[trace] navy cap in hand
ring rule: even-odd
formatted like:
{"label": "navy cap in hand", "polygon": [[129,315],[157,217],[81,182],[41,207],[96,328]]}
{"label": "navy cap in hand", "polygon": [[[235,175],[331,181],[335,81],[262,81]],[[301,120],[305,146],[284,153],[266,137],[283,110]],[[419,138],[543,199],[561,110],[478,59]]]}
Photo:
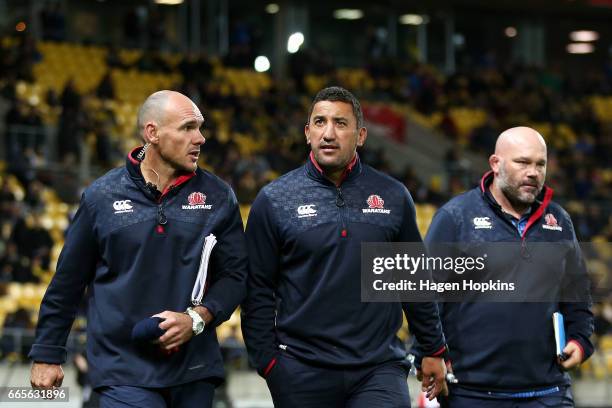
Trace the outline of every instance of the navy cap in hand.
{"label": "navy cap in hand", "polygon": [[132,334],[132,340],[136,342],[152,342],[156,340],[164,334],[165,330],[159,328],[159,324],[165,319],[158,317],[150,317],[144,319],[140,321],[133,327]]}

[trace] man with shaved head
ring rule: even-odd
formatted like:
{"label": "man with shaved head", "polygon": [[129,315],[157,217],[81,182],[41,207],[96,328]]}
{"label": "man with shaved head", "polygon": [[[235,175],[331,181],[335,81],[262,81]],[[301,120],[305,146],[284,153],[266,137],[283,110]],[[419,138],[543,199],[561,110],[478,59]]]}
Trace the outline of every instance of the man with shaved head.
{"label": "man with shaved head", "polygon": [[543,138],[536,130],[526,127],[515,127],[507,130],[500,135],[496,143],[495,152],[490,158],[489,162],[494,175],[493,183],[490,190],[494,198],[504,211],[519,219],[529,210],[543,188],[546,175],[546,165],[547,157],[546,144]]}
{"label": "man with shaved head", "polygon": [[[130,151],[125,166],[112,170],[91,184],[83,193],[80,206],[69,229],[56,271],[41,304],[35,343],[30,353],[33,362],[30,381],[33,387],[46,389],[61,386],[64,375],[61,366],[67,359],[66,341],[80,301],[86,290],[88,307],[87,326],[87,352],[91,382],[99,394],[101,407],[211,407],[215,388],[223,379],[224,373],[215,327],[229,318],[244,296],[247,263],[242,224],[235,194],[228,185],[212,174],[198,167],[199,154],[205,139],[201,131],[204,119],[198,107],[187,97],[177,92],[163,90],[150,95],[139,110],[137,123],[144,145]],[[198,272],[205,238],[212,233],[217,241],[211,254],[203,298],[193,298],[192,293]]]}
{"label": "man with shaved head", "polygon": [[[431,252],[450,242],[454,256],[488,256],[480,276],[496,276],[503,280],[516,279],[520,292],[498,293],[497,297],[506,296],[503,302],[490,298],[470,298],[470,302],[440,303],[440,314],[449,347],[449,369],[453,371],[459,383],[449,385],[449,396],[440,398],[442,406],[456,408],[489,407],[574,407],[569,376],[566,371],[579,365],[593,353],[593,346],[589,339],[593,329],[593,318],[590,308],[585,266],[570,217],[562,207],[552,201],[553,190],[545,185],[547,162],[547,152],[545,140],[536,130],[526,127],[515,127],[501,133],[489,161],[491,170],[484,175],[478,187],[454,198],[438,210],[425,238]],[[552,316],[556,311],[564,315],[566,341],[559,356],[556,350]],[[574,287],[587,287],[580,296],[573,298],[566,294],[571,276]],[[419,349],[418,344],[414,350],[418,361]]]}

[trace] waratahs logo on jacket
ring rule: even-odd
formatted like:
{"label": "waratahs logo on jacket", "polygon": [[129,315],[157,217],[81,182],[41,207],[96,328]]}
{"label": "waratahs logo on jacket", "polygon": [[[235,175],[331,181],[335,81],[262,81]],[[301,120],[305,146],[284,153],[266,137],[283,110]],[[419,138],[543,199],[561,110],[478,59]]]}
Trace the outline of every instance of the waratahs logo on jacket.
{"label": "waratahs logo on jacket", "polygon": [[208,210],[212,209],[212,204],[205,204],[206,200],[206,195],[200,192],[193,192],[187,197],[188,205],[182,205],[182,209],[187,210],[203,209]]}
{"label": "waratahs logo on jacket", "polygon": [[390,214],[391,210],[384,208],[384,200],[378,195],[373,194],[369,196],[366,202],[368,204],[368,208],[361,209],[363,213],[371,213]]}
{"label": "waratahs logo on jacket", "polygon": [[544,217],[545,224],[542,225],[542,228],[545,229],[557,231],[562,231],[562,227],[558,225],[558,223],[556,219],[553,214],[549,213]]}

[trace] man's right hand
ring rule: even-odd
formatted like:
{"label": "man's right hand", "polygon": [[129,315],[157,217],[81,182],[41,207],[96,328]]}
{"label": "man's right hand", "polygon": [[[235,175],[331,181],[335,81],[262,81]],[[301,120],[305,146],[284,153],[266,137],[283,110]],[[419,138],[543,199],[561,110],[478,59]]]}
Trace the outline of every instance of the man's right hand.
{"label": "man's right hand", "polygon": [[64,378],[64,373],[60,364],[56,364],[38,363],[34,362],[31,369],[31,376],[30,381],[33,388],[39,388],[48,389],[61,386]]}
{"label": "man's right hand", "polygon": [[426,393],[426,397],[431,401],[439,395],[446,396],[448,395],[448,390],[446,382],[446,378],[447,368],[444,359],[440,357],[423,357],[421,365],[420,380],[422,384],[422,391]]}

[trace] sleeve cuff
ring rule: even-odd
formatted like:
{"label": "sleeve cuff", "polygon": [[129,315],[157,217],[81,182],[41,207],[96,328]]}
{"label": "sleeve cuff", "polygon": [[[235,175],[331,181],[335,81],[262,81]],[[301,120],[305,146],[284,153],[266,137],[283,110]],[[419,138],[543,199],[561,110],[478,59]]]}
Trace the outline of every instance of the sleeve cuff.
{"label": "sleeve cuff", "polygon": [[32,347],[28,357],[32,360],[36,362],[51,364],[62,364],[66,362],[67,358],[67,351],[65,347],[59,346],[48,345],[40,344],[34,344]]}
{"label": "sleeve cuff", "polygon": [[265,378],[269,375],[270,372],[276,364],[277,362],[276,356],[269,361],[269,362],[261,372],[261,376]]}
{"label": "sleeve cuff", "polygon": [[202,302],[201,306],[206,308],[212,314],[213,318],[213,320],[206,326],[210,325],[212,327],[216,327],[223,322],[220,319],[220,308],[216,302],[209,302],[205,301],[203,302]]}
{"label": "sleeve cuff", "polygon": [[572,339],[567,342],[569,343],[573,343],[577,345],[581,352],[581,359],[580,363],[584,362],[586,360],[586,356],[584,347],[583,346],[579,341],[575,339]]}
{"label": "sleeve cuff", "polygon": [[435,352],[428,355],[426,356],[431,357],[443,357],[446,355],[447,351],[447,345],[443,345],[440,349]]}
{"label": "sleeve cuff", "polygon": [[277,363],[278,359],[278,353],[274,353],[272,354],[268,354],[268,358],[264,359],[265,363],[260,364],[256,366],[256,370],[259,375],[263,378],[265,379],[270,373],[274,367]]}

